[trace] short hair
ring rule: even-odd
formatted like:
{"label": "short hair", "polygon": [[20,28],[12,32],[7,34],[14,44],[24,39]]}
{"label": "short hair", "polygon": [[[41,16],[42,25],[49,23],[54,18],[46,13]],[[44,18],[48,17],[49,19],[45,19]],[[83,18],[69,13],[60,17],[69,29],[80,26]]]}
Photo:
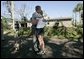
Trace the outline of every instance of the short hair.
{"label": "short hair", "polygon": [[38,9],[41,9],[41,6],[37,5],[35,8],[36,12]]}

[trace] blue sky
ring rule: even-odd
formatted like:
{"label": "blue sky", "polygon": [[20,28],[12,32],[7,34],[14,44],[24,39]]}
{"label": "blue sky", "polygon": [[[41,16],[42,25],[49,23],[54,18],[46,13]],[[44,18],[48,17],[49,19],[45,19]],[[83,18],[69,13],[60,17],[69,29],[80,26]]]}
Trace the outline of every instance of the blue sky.
{"label": "blue sky", "polygon": [[[15,7],[16,9],[21,8],[22,4],[26,4],[26,9],[29,11],[26,11],[30,14],[28,14],[28,18],[30,18],[31,17],[33,12],[35,11],[35,7],[36,5],[40,5],[42,8],[42,10],[46,10],[45,11],[50,18],[54,18],[63,17],[72,17],[73,13],[73,10],[77,3],[81,2],[84,3],[81,1],[15,1],[14,4],[15,2]],[[1,1],[1,15],[3,15],[4,11],[6,11],[5,5],[4,7],[2,3],[4,1]],[[17,12],[15,15],[15,18],[18,18]]]}

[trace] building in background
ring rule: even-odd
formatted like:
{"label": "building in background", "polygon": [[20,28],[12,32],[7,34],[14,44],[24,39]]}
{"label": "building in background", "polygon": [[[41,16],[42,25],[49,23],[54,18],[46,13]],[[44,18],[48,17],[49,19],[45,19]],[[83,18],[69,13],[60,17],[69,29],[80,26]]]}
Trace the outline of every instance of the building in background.
{"label": "building in background", "polygon": [[59,22],[59,25],[57,26],[63,26],[68,27],[72,27],[72,18],[56,18],[58,19],[53,19],[47,20],[48,22],[46,26],[50,26],[50,27],[54,26],[56,22]]}

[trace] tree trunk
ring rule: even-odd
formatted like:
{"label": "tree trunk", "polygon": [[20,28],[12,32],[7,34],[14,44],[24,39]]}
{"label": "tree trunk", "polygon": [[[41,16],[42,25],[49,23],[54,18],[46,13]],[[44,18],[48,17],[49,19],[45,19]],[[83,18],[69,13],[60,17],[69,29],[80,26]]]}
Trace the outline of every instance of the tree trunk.
{"label": "tree trunk", "polygon": [[14,3],[15,2],[11,1],[11,15],[12,13],[11,17],[13,21],[13,30],[15,30],[15,26],[14,19]]}
{"label": "tree trunk", "polygon": [[75,27],[76,25],[76,11],[75,13]]}
{"label": "tree trunk", "polygon": [[82,24],[81,13],[79,10],[79,16],[80,24]]}

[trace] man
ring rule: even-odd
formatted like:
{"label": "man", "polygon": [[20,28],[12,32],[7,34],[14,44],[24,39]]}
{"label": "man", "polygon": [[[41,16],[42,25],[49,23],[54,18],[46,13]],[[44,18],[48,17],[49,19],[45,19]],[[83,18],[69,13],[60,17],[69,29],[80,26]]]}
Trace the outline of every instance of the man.
{"label": "man", "polygon": [[[33,13],[32,18],[32,26],[33,32],[33,36],[34,40],[33,38],[34,46],[35,51],[41,51],[39,53],[43,54],[42,53],[44,54],[44,47],[45,47],[43,38],[43,34],[44,28],[43,30],[44,25],[42,25],[43,23],[42,21],[43,17],[42,13],[43,15],[43,13],[40,6],[36,6],[35,9],[36,12]],[[41,21],[40,22],[40,20],[41,20]],[[40,25],[40,23],[41,23],[41,24]],[[38,39],[35,39],[36,38]]]}

